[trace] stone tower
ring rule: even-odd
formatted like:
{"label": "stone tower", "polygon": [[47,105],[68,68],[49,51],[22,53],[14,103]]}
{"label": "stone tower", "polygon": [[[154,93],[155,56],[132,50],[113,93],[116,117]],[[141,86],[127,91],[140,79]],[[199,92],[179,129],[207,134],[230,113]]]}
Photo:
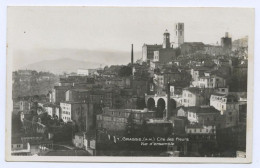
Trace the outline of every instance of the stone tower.
{"label": "stone tower", "polygon": [[184,43],[184,23],[176,23],[175,26],[175,34],[174,43],[174,47],[178,47],[182,44]]}
{"label": "stone tower", "polygon": [[163,40],[163,48],[170,48],[170,34],[167,29],[166,30],[163,35],[164,39]]}
{"label": "stone tower", "polygon": [[228,32],[226,32],[225,35],[225,37],[222,37],[221,40],[221,46],[222,46],[224,50],[229,51],[233,50],[232,49],[232,38],[230,37]]}

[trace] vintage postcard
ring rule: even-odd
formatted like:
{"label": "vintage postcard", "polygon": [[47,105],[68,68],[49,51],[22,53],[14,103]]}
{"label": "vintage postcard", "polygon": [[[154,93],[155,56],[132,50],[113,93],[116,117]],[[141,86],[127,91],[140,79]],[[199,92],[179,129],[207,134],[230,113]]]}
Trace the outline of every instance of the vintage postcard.
{"label": "vintage postcard", "polygon": [[6,145],[6,161],[55,161],[78,162],[155,162],[184,163],[250,163],[252,159],[252,143],[254,42],[254,9],[246,8],[215,8],[131,7],[86,7],[75,6],[71,7],[31,6],[9,6],[7,10],[7,60]]}

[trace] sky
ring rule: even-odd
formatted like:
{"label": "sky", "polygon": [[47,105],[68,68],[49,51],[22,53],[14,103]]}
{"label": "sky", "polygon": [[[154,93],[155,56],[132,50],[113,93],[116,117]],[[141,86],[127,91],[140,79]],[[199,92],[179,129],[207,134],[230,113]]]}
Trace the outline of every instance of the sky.
{"label": "sky", "polygon": [[[135,58],[141,58],[142,44],[161,44],[163,40],[163,34],[166,29],[171,33],[171,41],[173,41],[174,31],[174,24],[178,22],[183,22],[185,26],[185,42],[202,42],[208,44],[214,44],[224,36],[225,32],[229,32],[233,40],[246,36],[250,36],[253,24],[253,11],[245,8],[163,8],[111,7],[8,7],[7,20],[7,55],[12,61],[15,68],[22,67],[39,61],[63,58],[64,57],[73,59],[106,64],[106,60],[103,55],[99,57],[98,54],[83,54],[96,52],[104,54],[104,52],[110,52],[109,56],[110,64],[114,62],[111,53],[117,54],[131,52],[131,44],[134,44]],[[130,60],[126,54],[122,54],[122,58],[115,60],[117,64],[121,62],[125,63]]]}

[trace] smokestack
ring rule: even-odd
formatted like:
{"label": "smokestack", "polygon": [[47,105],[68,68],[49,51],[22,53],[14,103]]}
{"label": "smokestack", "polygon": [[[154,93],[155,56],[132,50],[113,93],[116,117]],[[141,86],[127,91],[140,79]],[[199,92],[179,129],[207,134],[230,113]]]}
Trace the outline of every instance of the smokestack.
{"label": "smokestack", "polygon": [[170,104],[170,82],[168,82],[167,85],[167,90],[166,88],[167,94],[167,104],[166,117],[167,121],[170,117],[170,111],[171,113]]}
{"label": "smokestack", "polygon": [[133,48],[133,43],[131,46],[131,65],[133,65],[134,61]]}

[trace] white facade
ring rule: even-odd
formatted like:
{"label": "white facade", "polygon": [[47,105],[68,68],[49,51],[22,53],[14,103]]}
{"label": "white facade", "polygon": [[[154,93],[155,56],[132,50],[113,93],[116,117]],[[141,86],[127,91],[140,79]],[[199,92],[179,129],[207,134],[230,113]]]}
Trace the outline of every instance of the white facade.
{"label": "white facade", "polygon": [[153,62],[159,62],[159,51],[154,51],[154,55]]}
{"label": "white facade", "polygon": [[12,151],[18,150],[22,150],[24,148],[23,143],[14,143],[16,144],[12,144],[12,145],[11,148],[12,146]]}
{"label": "white facade", "polygon": [[188,111],[187,118],[191,123],[198,123],[198,117],[197,113],[191,112]]}
{"label": "white facade", "polygon": [[59,107],[49,106],[45,106],[44,108],[45,110],[48,114],[49,115],[52,117],[55,115],[59,118],[60,117],[59,114]]}
{"label": "white facade", "polygon": [[223,121],[221,125],[221,127],[229,127],[237,125],[238,121],[239,109],[239,102],[233,101],[234,102],[229,102],[228,99],[228,97],[224,95],[216,95],[212,94],[210,100],[210,105],[214,107],[218,110],[219,110],[221,114],[223,117]]}
{"label": "white facade", "polygon": [[65,122],[71,121],[72,104],[68,103],[61,102],[60,104],[61,110],[61,119]]}
{"label": "white facade", "polygon": [[98,75],[97,69],[78,69],[77,71],[77,75],[84,76],[89,76]]}
{"label": "white facade", "polygon": [[187,134],[211,134],[209,133],[214,134],[216,133],[216,126],[208,126],[202,125],[204,126],[192,127],[185,127],[185,130]]}
{"label": "white facade", "polygon": [[187,90],[184,89],[182,93],[182,100],[181,104],[186,107],[193,106],[199,106],[203,104],[203,100],[204,100],[203,96],[202,96],[199,94],[192,93],[191,91]]}
{"label": "white facade", "polygon": [[193,84],[195,87],[204,88],[212,88],[225,87],[226,85],[226,80],[224,78],[220,77],[213,75],[215,76],[208,76],[200,77],[198,81],[197,82],[193,82]]}

